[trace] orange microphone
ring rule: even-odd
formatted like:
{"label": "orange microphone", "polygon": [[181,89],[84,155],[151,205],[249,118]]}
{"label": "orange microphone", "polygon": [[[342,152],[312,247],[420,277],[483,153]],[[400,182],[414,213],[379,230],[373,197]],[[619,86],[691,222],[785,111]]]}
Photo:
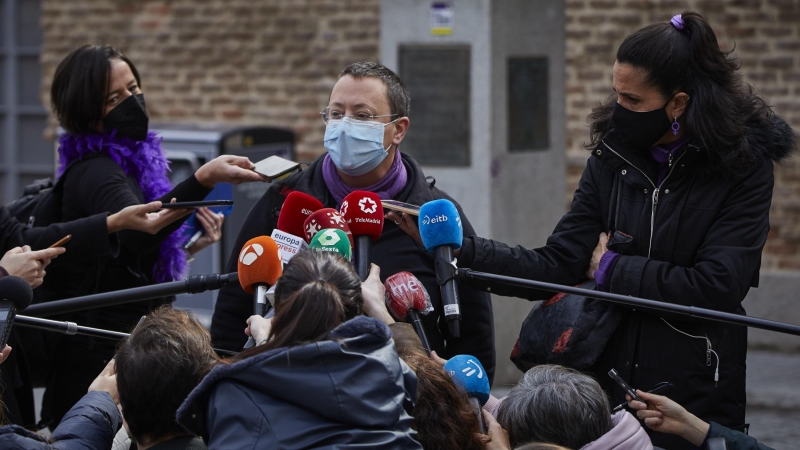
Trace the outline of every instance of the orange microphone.
{"label": "orange microphone", "polygon": [[[267,236],[258,236],[248,241],[243,247],[238,258],[238,271],[240,284],[243,290],[254,295],[254,314],[264,316],[267,311],[268,291],[269,287],[274,285],[282,274],[282,256],[280,248],[274,240]],[[252,347],[255,343],[251,336],[244,348]]]}

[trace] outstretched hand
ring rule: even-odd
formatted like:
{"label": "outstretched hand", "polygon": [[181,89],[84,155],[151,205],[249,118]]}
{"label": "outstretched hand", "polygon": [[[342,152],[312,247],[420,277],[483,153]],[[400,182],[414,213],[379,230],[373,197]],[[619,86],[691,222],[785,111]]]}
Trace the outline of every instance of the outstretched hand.
{"label": "outstretched hand", "polygon": [[42,284],[45,273],[45,269],[52,259],[65,252],[64,247],[49,248],[36,251],[32,251],[30,246],[26,245],[22,247],[17,247],[10,250],[0,259],[0,267],[3,267],[10,275],[20,277],[30,284],[33,289]]}
{"label": "outstretched hand", "polygon": [[194,254],[220,240],[222,233],[222,226],[225,217],[222,213],[218,214],[205,207],[197,209],[195,217],[202,226],[204,231],[203,235],[188,250],[190,254]]}
{"label": "outstretched hand", "polygon": [[222,155],[212,160],[200,167],[195,174],[196,179],[205,187],[212,188],[219,182],[226,182],[234,184],[238,184],[246,182],[265,181],[264,177],[254,171],[255,165],[246,157],[231,155]]}
{"label": "outstretched hand", "polygon": [[679,404],[666,397],[637,390],[638,395],[647,402],[646,404],[632,399],[626,395],[629,407],[635,410],[637,417],[644,420],[647,427],[659,432],[679,435],[698,447],[702,444],[708,432],[709,424],[701,420],[689,412]]}
{"label": "outstretched hand", "polygon": [[248,325],[245,329],[245,334],[252,337],[258,345],[263,340],[269,338],[271,331],[273,319],[267,319],[259,315],[252,315],[247,320]]}
{"label": "outstretched hand", "polygon": [[507,431],[503,429],[491,413],[485,409],[483,409],[483,417],[486,422],[488,434],[486,435],[479,435],[483,441],[485,450],[511,450],[511,447]]}
{"label": "outstretched hand", "polygon": [[111,359],[107,364],[101,373],[97,376],[88,389],[88,392],[99,391],[109,392],[115,404],[119,405],[119,395],[117,389],[117,383],[115,369],[115,360]]}
{"label": "outstretched hand", "polygon": [[[128,229],[144,232],[151,234],[155,234],[171,223],[190,214],[194,210],[190,209],[166,209],[158,211],[162,206],[162,202],[156,201],[145,204],[129,206],[114,214],[108,216],[107,221],[107,225],[109,234],[115,232]],[[172,198],[172,204],[176,200]]]}
{"label": "outstretched hand", "polygon": [[367,278],[361,285],[364,313],[369,316],[377,319],[388,325],[396,322],[388,312],[385,301],[385,286],[380,280],[380,267],[371,263],[370,271]]}

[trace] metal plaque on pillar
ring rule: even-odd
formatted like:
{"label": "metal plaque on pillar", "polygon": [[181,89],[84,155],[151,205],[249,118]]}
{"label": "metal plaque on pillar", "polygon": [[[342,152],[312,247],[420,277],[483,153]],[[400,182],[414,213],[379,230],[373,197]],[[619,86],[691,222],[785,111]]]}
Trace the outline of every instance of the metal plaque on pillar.
{"label": "metal plaque on pillar", "polygon": [[402,145],[402,151],[412,155],[421,165],[432,166],[462,167],[470,165],[470,47],[463,45],[400,45],[398,54],[400,76],[409,91],[411,99],[411,125]]}

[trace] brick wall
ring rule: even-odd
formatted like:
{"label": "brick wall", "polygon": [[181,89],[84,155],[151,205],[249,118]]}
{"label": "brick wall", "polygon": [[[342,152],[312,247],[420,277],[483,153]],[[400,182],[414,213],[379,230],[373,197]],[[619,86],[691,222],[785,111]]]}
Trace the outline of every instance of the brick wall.
{"label": "brick wall", "polygon": [[[611,94],[611,71],[616,50],[625,36],[653,22],[669,20],[673,15],[688,9],[703,14],[715,31],[722,49],[731,49],[735,45],[745,78],[796,131],[800,131],[800,0],[692,0],[688,1],[666,0],[566,0],[567,121],[568,203],[571,199],[588,156],[582,145],[588,138],[587,115],[591,108]],[[770,218],[771,230],[764,254],[763,267],[770,269],[800,270],[800,162],[794,160],[775,169],[776,182]]]}
{"label": "brick wall", "polygon": [[118,48],[135,63],[141,75],[151,120],[162,122],[232,122],[287,127],[297,132],[297,148],[300,159],[311,159],[324,151],[321,144],[325,127],[318,114],[327,104],[329,94],[339,72],[348,64],[360,60],[377,60],[379,55],[379,0],[175,0],[130,2],[119,0],[42,0],[43,46],[41,55],[43,102],[49,104],[48,92],[55,66],[72,50],[85,43],[107,43]]}
{"label": "brick wall", "polygon": [[[339,71],[351,61],[379,58],[379,0],[176,0],[125,2],[118,0],[43,0],[42,90],[45,105],[54,67],[69,51],[85,43],[108,43],[122,49],[137,65],[154,122],[234,122],[286,127],[296,131],[299,159],[310,159],[321,153],[324,129],[318,113],[324,106]],[[796,130],[800,130],[800,0],[566,0],[566,9],[568,205],[588,156],[581,146],[587,138],[586,114],[611,92],[611,71],[617,46],[626,35],[654,21],[665,21],[682,10],[695,10],[706,16],[717,33],[722,47],[730,50],[734,43],[746,78]],[[765,268],[800,270],[800,163],[791,161],[776,169],[776,184],[771,215],[772,228],[764,257]]]}

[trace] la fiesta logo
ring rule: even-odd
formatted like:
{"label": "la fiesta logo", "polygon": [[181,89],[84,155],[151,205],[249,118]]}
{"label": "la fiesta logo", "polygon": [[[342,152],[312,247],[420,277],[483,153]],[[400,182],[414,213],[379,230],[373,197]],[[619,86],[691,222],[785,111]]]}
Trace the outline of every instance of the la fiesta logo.
{"label": "la fiesta logo", "polygon": [[239,258],[239,262],[247,266],[249,266],[254,262],[263,254],[264,250],[262,245],[256,243],[246,246],[241,252]]}
{"label": "la fiesta logo", "polygon": [[317,241],[323,246],[333,246],[337,244],[341,239],[335,229],[326,229],[318,236]]}
{"label": "la fiesta logo", "polygon": [[369,214],[374,214],[377,210],[377,205],[375,201],[368,197],[363,197],[359,202],[359,206],[362,212]]}

